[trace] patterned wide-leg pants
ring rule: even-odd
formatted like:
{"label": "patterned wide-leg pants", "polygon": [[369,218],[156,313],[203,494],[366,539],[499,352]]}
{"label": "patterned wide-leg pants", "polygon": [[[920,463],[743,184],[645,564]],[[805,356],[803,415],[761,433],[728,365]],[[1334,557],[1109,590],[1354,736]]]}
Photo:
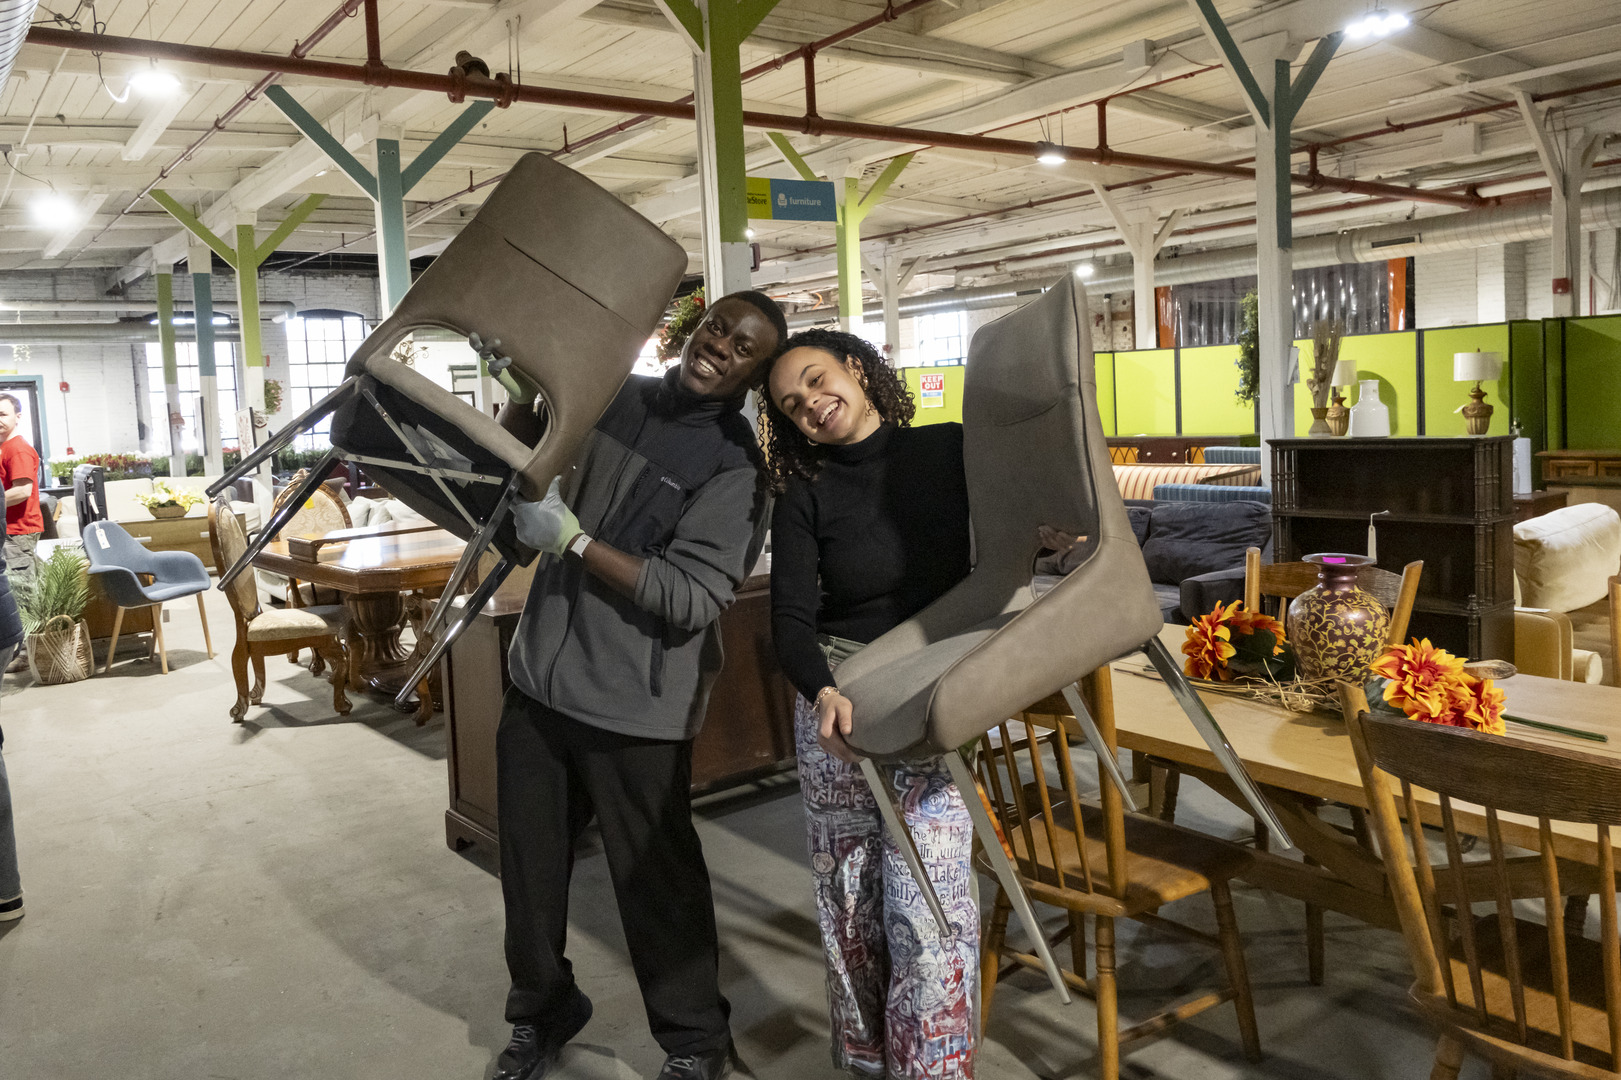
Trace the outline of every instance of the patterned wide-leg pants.
{"label": "patterned wide-leg pants", "polygon": [[858,1075],[893,1080],[971,1080],[977,1031],[979,919],[971,888],[972,823],[961,796],[940,759],[881,767],[902,809],[902,814],[954,931],[943,939],[927,904],[880,817],[876,802],[858,766],[836,759],[819,747],[814,705],[802,698],[796,701],[796,743],[819,922],[826,955],[834,1066]]}

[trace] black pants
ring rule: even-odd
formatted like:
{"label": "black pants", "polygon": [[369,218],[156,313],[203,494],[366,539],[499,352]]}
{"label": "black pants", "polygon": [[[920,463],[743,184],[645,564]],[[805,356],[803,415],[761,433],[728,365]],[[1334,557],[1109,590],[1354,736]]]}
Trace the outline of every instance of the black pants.
{"label": "black pants", "polygon": [[506,955],[512,982],[505,1013],[508,1021],[541,1023],[566,1000],[573,984],[572,965],[565,955],[569,887],[575,843],[593,816],[597,819],[621,919],[652,1034],[666,1053],[701,1053],[729,1045],[728,1004],[719,991],[717,935],[710,882],[690,808],[691,742],[642,739],[597,729],[552,710],[513,688],[506,694],[498,736],[498,798],[503,892],[506,912]]}

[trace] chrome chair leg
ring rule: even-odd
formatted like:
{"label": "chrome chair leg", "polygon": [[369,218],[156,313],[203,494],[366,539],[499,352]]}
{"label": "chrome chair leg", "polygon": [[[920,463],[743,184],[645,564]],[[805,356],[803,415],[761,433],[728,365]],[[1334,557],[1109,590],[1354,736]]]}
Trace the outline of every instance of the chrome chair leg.
{"label": "chrome chair leg", "polygon": [[1078,685],[1073,683],[1063,688],[1062,693],[1083,733],[1095,752],[1101,769],[1105,772],[1120,794],[1126,809],[1136,813],[1139,809],[1132,791],[1121,772],[1117,758],[1109,749],[1078,690]]}
{"label": "chrome chair leg", "polygon": [[1208,708],[1187,680],[1179,666],[1161,641],[1156,636],[1144,644],[1144,652],[1188,718],[1239,790],[1257,819],[1264,824],[1287,850],[1295,847],[1267,800],[1256,785]]}
{"label": "chrome chair leg", "polygon": [[459,593],[462,585],[489,546],[497,530],[506,517],[508,509],[517,492],[518,474],[515,473],[507,483],[497,504],[475,534],[467,543],[441,594],[442,601],[434,606],[423,626],[422,635],[434,638],[449,616],[450,605],[447,601]]}
{"label": "chrome chair leg", "polygon": [[[502,559],[467,599],[460,617],[441,634],[432,638],[429,648],[404,682],[394,701],[403,708],[407,705],[409,696],[429,673],[446,650],[472,622],[514,567],[510,560]],[[435,608],[449,607],[455,598],[447,592],[441,598]]]}
{"label": "chrome chair leg", "polygon": [[225,590],[238,575],[250,566],[252,561],[285,526],[327,478],[338,460],[339,451],[335,447],[326,453],[310,471],[305,481],[292,497],[287,499],[249,542],[242,556],[219,577],[218,589]]}
{"label": "chrome chair leg", "polygon": [[867,757],[859,759],[859,767],[873,795],[885,824],[910,870],[919,891],[929,907],[942,938],[951,936],[954,932],[935,889],[928,875],[890,787],[877,764]]}
{"label": "chrome chair leg", "polygon": [[967,807],[982,846],[999,882],[1031,940],[1035,952],[1039,957],[1053,987],[1064,1004],[1070,1004],[1072,997],[1013,864],[1004,848],[986,808],[979,797],[977,785],[972,772],[959,753],[952,751],[944,755],[951,774]]}
{"label": "chrome chair leg", "polygon": [[352,376],[249,453],[244,455],[238,465],[224,473],[221,478],[207,488],[206,493],[211,499],[241,478],[249,474],[328,414],[336,410],[356,388],[358,380]]}

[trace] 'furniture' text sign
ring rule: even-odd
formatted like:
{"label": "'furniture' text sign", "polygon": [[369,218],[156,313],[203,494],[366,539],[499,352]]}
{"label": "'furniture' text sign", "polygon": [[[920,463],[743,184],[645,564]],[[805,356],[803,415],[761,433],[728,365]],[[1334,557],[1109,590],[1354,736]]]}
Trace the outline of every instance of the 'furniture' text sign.
{"label": "'furniture' text sign", "polygon": [[757,220],[836,221],[837,217],[833,183],[825,181],[811,181],[755,177],[747,177],[748,218]]}

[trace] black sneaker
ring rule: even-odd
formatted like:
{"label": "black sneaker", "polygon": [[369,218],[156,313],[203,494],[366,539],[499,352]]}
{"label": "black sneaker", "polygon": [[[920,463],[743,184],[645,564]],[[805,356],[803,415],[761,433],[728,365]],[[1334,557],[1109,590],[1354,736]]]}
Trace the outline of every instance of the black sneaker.
{"label": "black sneaker", "polygon": [[10,900],[0,901],[0,922],[4,922],[19,919],[24,915],[23,900],[21,895]]}
{"label": "black sneaker", "polygon": [[718,1050],[697,1054],[673,1054],[668,1056],[656,1080],[719,1080],[732,1075],[734,1070],[733,1049],[729,1046]]}
{"label": "black sneaker", "polygon": [[590,1000],[576,987],[568,1001],[542,1025],[531,1022],[514,1024],[510,1042],[498,1058],[498,1068],[492,1080],[541,1080],[556,1062],[564,1046],[586,1026],[593,1012]]}

